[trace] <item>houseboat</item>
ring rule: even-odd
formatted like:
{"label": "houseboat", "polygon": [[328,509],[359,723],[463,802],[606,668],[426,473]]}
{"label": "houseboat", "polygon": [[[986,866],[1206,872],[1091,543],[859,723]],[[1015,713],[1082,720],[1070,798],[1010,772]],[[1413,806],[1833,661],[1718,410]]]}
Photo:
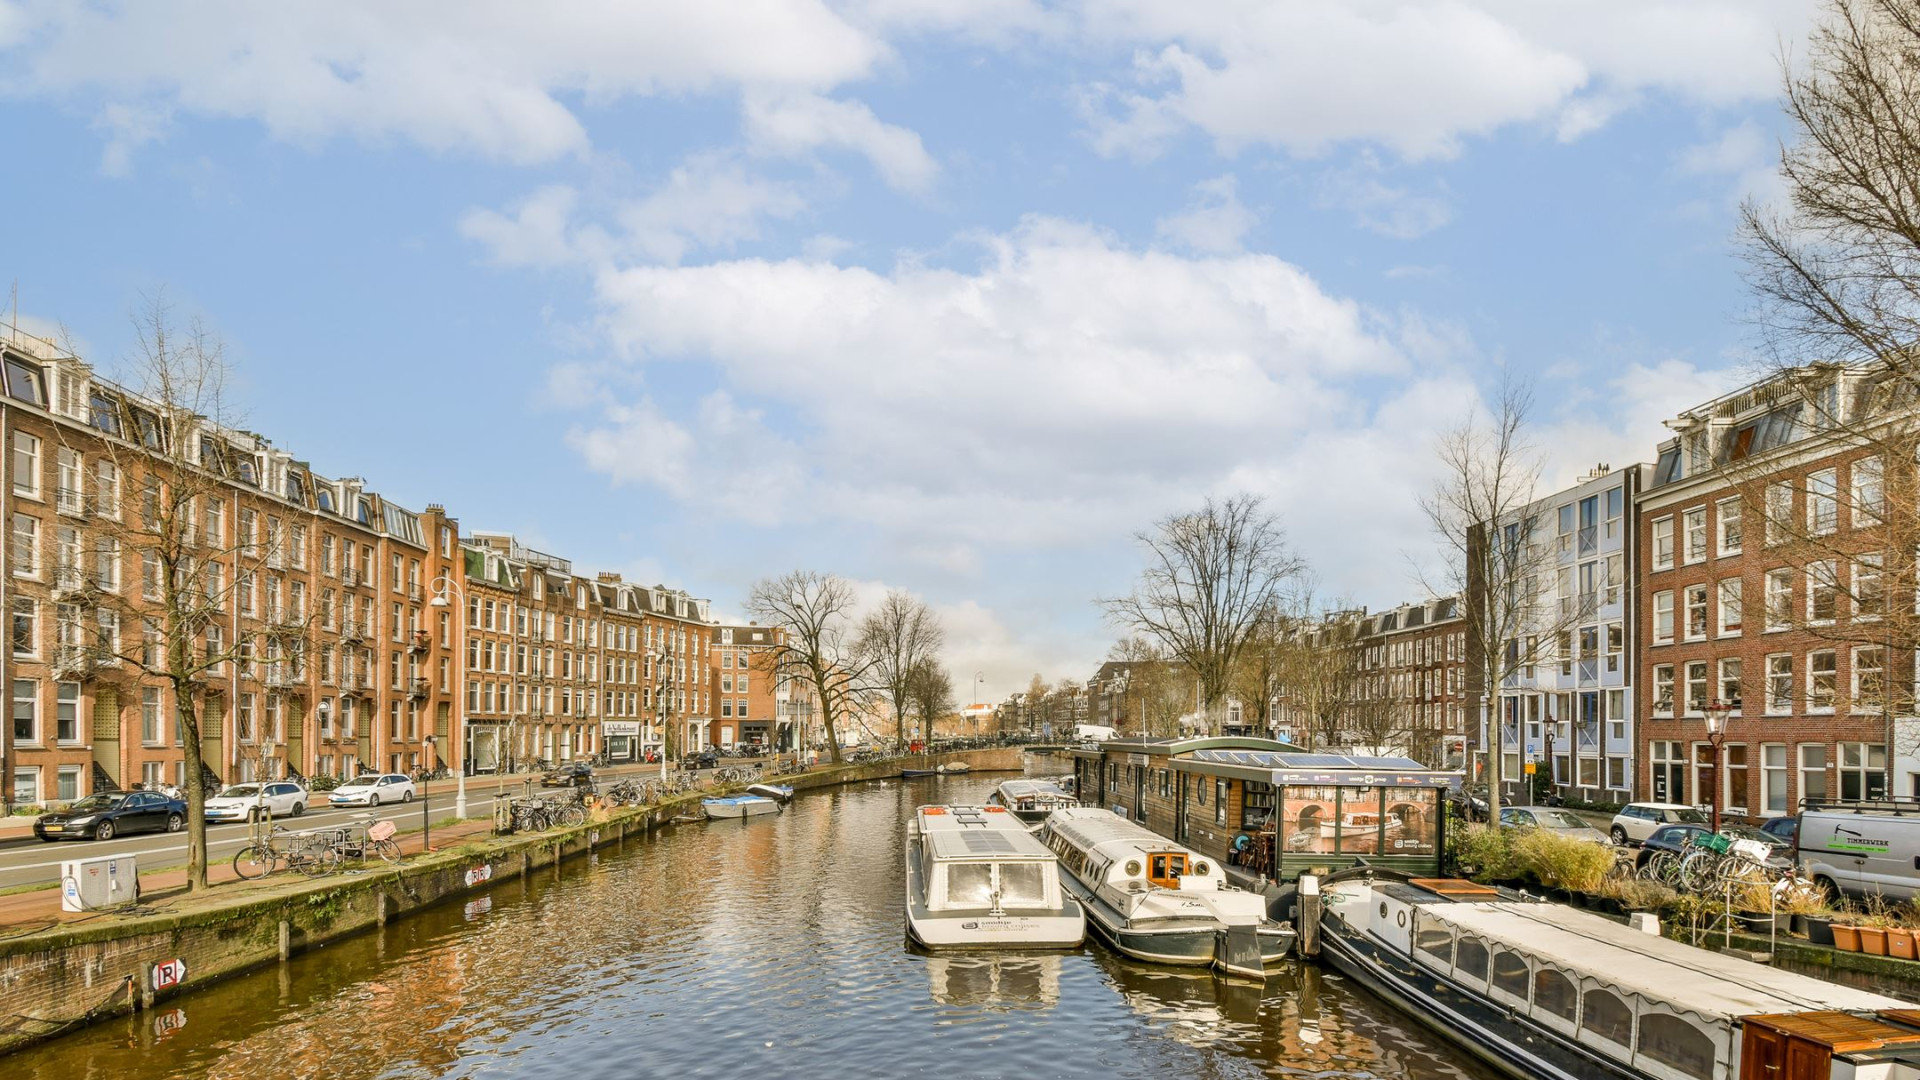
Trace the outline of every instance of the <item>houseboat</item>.
{"label": "houseboat", "polygon": [[1094,932],[1121,954],[1144,961],[1177,965],[1210,965],[1230,973],[1263,978],[1265,965],[1281,961],[1295,940],[1292,925],[1268,919],[1264,897],[1230,886],[1218,864],[1106,810],[1085,807],[1055,810],[1037,834],[1060,859],[1068,892],[1084,904]]}
{"label": "houseboat", "polygon": [[1349,869],[1322,882],[1321,956],[1339,971],[1411,1014],[1512,1080],[1910,1080],[1920,1076],[1920,1008],[1891,997],[1774,968],[1647,933],[1588,912],[1470,883]]}
{"label": "houseboat", "polygon": [[1051,781],[1036,779],[1016,779],[1002,782],[991,797],[991,802],[1006,808],[1031,829],[1036,829],[1053,810],[1078,806],[1078,800]]}
{"label": "houseboat", "polygon": [[922,806],[910,820],[906,853],[906,925],[912,940],[927,948],[1072,948],[1085,940],[1085,917],[1083,905],[1065,891],[1057,856],[1028,832],[1018,818],[1002,807]]}
{"label": "houseboat", "polygon": [[1119,739],[1074,751],[1076,793],[1082,805],[1102,807],[1226,865],[1247,878],[1283,884],[1308,871],[1324,874],[1364,861],[1419,876],[1438,876],[1444,843],[1443,793],[1460,783],[1460,773],[1427,768],[1407,758],[1307,752],[1288,743],[1249,737],[1203,737],[1179,739]]}

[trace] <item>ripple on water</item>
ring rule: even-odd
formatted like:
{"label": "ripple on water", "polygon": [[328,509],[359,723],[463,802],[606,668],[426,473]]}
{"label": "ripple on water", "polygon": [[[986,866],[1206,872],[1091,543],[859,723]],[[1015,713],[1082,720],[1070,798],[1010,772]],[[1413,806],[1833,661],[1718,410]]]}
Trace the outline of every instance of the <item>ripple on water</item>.
{"label": "ripple on water", "polygon": [[1433,1080],[1476,1076],[1463,1058],[1393,1011],[1312,968],[1288,968],[1262,988],[1187,971],[1132,965],[1094,947],[1045,955],[928,956],[905,947],[901,913],[903,821],[921,801],[982,801],[996,780],[984,777],[861,785],[801,797],[781,816],[677,827],[561,869],[503,881],[470,905],[449,905],[181,999],[186,1026],[157,1032],[155,1013],[113,1022],[7,1060],[8,1080],[143,1077],[236,1078],[290,1075],[342,1080],[445,1077],[901,1077],[1305,1077]]}

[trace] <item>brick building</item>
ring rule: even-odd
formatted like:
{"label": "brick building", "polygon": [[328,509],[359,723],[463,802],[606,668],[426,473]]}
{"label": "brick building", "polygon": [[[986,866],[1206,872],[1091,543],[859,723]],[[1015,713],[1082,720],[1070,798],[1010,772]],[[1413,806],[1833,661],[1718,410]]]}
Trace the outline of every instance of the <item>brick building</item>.
{"label": "brick building", "polygon": [[776,746],[777,726],[775,665],[781,630],[751,623],[744,625],[719,625],[713,631],[709,668],[714,711],[714,744],[728,748],[740,743],[756,743],[768,747]]}
{"label": "brick building", "polygon": [[[1883,464],[1875,454],[1832,437],[1807,409],[1810,394],[1848,409],[1861,372],[1812,368],[1793,379],[1763,382],[1703,404],[1667,422],[1676,435],[1663,444],[1639,504],[1638,553],[1644,573],[1640,627],[1642,797],[1706,805],[1714,792],[1705,712],[1712,703],[1729,705],[1718,799],[1731,815],[1756,819],[1792,811],[1803,798],[1861,798],[1887,795],[1890,751],[1910,724],[1885,702],[1908,700],[1913,657],[1876,639],[1886,601],[1882,529],[1865,510],[1884,499]],[[1792,539],[1803,532],[1827,537],[1852,557],[1807,560]],[[1910,769],[1893,785],[1904,794],[1920,794]]]}

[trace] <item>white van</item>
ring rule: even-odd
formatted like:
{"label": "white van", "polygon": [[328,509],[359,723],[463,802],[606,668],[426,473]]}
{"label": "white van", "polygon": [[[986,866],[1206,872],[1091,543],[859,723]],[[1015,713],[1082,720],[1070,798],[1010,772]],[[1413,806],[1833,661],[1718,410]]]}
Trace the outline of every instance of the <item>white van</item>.
{"label": "white van", "polygon": [[1806,804],[1800,813],[1797,840],[1799,861],[1803,874],[1830,891],[1858,897],[1878,892],[1892,902],[1910,899],[1920,892],[1920,800],[1887,800],[1864,802]]}

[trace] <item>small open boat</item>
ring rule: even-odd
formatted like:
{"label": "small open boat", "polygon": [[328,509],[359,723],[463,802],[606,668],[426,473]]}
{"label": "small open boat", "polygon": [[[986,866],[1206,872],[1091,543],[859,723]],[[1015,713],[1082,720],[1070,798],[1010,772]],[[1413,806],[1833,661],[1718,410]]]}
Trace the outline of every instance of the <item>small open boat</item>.
{"label": "small open boat", "polygon": [[779,812],[780,803],[774,799],[758,795],[742,795],[738,796],[702,798],[701,803],[702,809],[708,819],[740,819]]}
{"label": "small open boat", "polygon": [[780,785],[761,783],[756,783],[748,786],[745,791],[749,794],[773,799],[782,803],[790,801],[793,796],[793,788],[788,785]]}
{"label": "small open boat", "polygon": [[938,769],[902,769],[900,776],[904,778],[915,778],[941,775]]}
{"label": "small open boat", "polygon": [[966,762],[951,762],[938,767],[937,771],[944,775],[950,775],[971,773],[971,766]]}

